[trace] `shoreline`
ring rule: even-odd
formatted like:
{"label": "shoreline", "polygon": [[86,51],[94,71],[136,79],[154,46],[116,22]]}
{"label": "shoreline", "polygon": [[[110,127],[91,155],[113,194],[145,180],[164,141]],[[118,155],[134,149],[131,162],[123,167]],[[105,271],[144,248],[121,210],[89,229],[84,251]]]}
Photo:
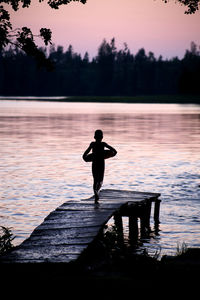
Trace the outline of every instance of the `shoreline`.
{"label": "shoreline", "polygon": [[150,104],[154,103],[159,104],[200,104],[200,95],[147,95],[149,96],[143,95],[138,96],[0,96],[0,100],[5,101],[3,100],[16,101],[33,101],[56,102],[72,102],[76,103],[77,102],[82,103],[86,102],[97,103],[133,103]]}

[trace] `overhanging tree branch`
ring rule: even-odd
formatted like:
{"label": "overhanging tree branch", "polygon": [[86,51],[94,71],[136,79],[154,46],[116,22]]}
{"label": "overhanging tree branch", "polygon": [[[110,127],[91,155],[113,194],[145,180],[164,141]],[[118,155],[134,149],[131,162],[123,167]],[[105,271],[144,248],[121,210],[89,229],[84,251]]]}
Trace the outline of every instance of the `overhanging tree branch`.
{"label": "overhanging tree branch", "polygon": [[[40,66],[44,66],[48,69],[52,69],[52,64],[49,59],[46,58],[43,52],[39,50],[35,42],[34,38],[39,36],[43,40],[45,45],[51,44],[51,39],[52,33],[50,29],[45,28],[41,28],[39,35],[34,35],[29,27],[25,27],[18,29],[13,29],[12,24],[10,21],[10,15],[8,11],[4,9],[3,5],[0,5],[0,50],[4,48],[8,45],[14,45],[24,51],[28,55],[34,57],[39,65]],[[20,3],[22,6],[22,8],[29,7],[31,3],[31,0],[0,0],[0,3],[2,3],[10,5],[14,11],[18,11]],[[60,5],[68,4],[73,1],[80,2],[85,4],[87,0],[48,0],[47,3],[50,7],[54,9],[58,9]],[[45,0],[39,0],[40,3]]]}

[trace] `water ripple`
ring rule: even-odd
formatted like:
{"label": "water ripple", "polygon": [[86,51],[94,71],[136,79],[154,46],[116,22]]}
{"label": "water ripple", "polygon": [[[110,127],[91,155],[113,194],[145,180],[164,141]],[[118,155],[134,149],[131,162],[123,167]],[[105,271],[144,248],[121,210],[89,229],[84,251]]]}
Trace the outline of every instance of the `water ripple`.
{"label": "water ripple", "polygon": [[104,188],[110,188],[157,192],[162,193],[160,236],[151,237],[147,244],[154,248],[161,247],[163,252],[168,251],[175,251],[178,243],[184,242],[190,246],[200,246],[199,230],[200,226],[200,178],[199,174],[200,164],[200,108],[196,106],[167,105],[103,104],[96,103],[90,104],[27,102],[20,103],[0,101],[0,138],[1,142],[0,169],[1,182],[0,187],[1,198],[0,203],[0,210],[1,225],[12,227],[14,232],[17,236],[16,245],[27,237],[35,227],[40,224],[48,213],[67,200],[91,197],[92,190],[91,165],[84,162],[81,157],[83,152],[92,140],[94,129],[102,128],[106,142],[114,146],[118,151],[118,155],[114,158],[106,161],[106,170],[104,184]]}

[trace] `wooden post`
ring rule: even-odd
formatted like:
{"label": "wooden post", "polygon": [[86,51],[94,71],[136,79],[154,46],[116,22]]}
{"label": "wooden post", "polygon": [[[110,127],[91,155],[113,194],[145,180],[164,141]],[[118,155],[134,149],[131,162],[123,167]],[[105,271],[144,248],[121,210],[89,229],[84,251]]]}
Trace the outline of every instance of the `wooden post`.
{"label": "wooden post", "polygon": [[138,218],[135,216],[129,216],[129,235],[130,243],[137,241],[138,237]]}
{"label": "wooden post", "polygon": [[115,213],[114,216],[114,220],[117,231],[118,238],[118,242],[121,244],[123,244],[124,241],[123,236],[123,226],[122,217],[120,213]]}
{"label": "wooden post", "polygon": [[141,226],[140,229],[141,237],[145,237],[149,235],[150,231],[150,222],[151,206],[151,201],[147,201],[149,202],[146,202],[143,206],[141,210],[140,218],[140,222]]}
{"label": "wooden post", "polygon": [[152,202],[149,200],[146,205],[145,212],[145,226],[148,228],[150,228],[150,222],[151,212],[151,208]]}
{"label": "wooden post", "polygon": [[116,213],[115,215],[114,213],[114,219],[115,225],[118,231],[123,231],[123,229],[122,216],[120,214]]}
{"label": "wooden post", "polygon": [[155,201],[154,214],[154,222],[158,224],[159,222],[160,224],[159,220],[160,206],[161,199],[160,201],[160,199],[156,199]]}

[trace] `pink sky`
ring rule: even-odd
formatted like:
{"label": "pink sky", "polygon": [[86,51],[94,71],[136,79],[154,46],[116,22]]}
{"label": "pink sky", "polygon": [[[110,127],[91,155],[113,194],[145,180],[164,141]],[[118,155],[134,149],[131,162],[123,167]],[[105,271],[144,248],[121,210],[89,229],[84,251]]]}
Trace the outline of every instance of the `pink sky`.
{"label": "pink sky", "polygon": [[72,43],[74,51],[83,54],[88,51],[91,58],[97,54],[98,48],[104,38],[109,41],[115,36],[118,49],[122,48],[125,41],[131,51],[134,55],[140,48],[144,47],[147,53],[151,50],[157,57],[161,54],[165,58],[170,58],[176,56],[182,57],[192,41],[200,45],[200,14],[199,10],[195,15],[184,15],[185,7],[172,0],[167,5],[161,0],[88,0],[85,5],[78,2],[73,2],[67,5],[63,5],[57,10],[51,9],[47,4],[38,2],[38,0],[32,0],[32,4],[30,8],[20,9],[16,12],[11,12],[11,19],[14,27],[19,27],[26,26],[31,28],[36,35],[41,27],[51,28],[53,33],[52,41],[57,45],[63,45],[65,50]]}

